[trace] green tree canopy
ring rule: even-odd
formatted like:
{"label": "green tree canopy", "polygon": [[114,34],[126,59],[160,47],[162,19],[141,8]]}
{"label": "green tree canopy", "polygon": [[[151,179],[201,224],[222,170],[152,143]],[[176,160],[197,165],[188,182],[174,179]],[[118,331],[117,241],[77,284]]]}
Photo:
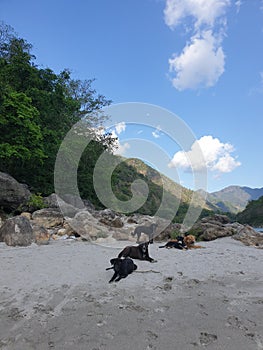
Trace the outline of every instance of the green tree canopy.
{"label": "green tree canopy", "polygon": [[[0,134],[1,138],[0,155],[0,169],[13,175],[16,179],[27,183],[36,191],[48,194],[53,191],[53,172],[57,152],[64,137],[74,124],[80,120],[85,121],[87,128],[100,126],[106,118],[101,112],[102,107],[106,106],[111,102],[102,95],[98,94],[92,87],[93,79],[82,80],[72,79],[70,71],[66,69],[57,74],[49,68],[39,68],[35,63],[35,57],[32,53],[32,45],[25,40],[18,37],[12,28],[0,21]],[[107,148],[112,142],[109,137],[103,136],[98,142]],[[95,146],[94,152],[100,148]]]}

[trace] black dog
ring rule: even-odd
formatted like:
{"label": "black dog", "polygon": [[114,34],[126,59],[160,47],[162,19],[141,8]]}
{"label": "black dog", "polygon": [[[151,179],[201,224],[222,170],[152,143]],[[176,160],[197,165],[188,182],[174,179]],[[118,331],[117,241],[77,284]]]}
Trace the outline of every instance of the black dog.
{"label": "black dog", "polygon": [[105,269],[107,270],[114,269],[114,274],[112,278],[110,279],[109,283],[114,282],[112,281],[118,282],[120,279],[125,278],[135,270],[137,269],[137,265],[133,263],[133,260],[129,258],[123,258],[125,259],[118,258],[114,258],[110,260],[111,265],[113,265],[112,267],[108,268]]}
{"label": "black dog", "polygon": [[154,223],[149,226],[137,226],[132,234],[132,236],[138,235],[137,236],[137,243],[139,243],[140,239],[141,233],[143,233],[147,234],[149,238],[149,242],[152,243],[153,243],[153,236],[155,232],[157,226],[158,225]]}
{"label": "black dog", "polygon": [[151,262],[155,262],[155,260],[149,256],[149,253],[148,248],[149,242],[144,242],[146,243],[142,243],[137,246],[128,246],[126,247],[119,253],[118,258],[124,257],[128,257],[136,259],[149,261]]}
{"label": "black dog", "polygon": [[164,245],[163,246],[159,246],[159,248],[168,248],[166,249],[174,248],[182,250],[184,249],[188,249],[184,241],[184,238],[182,236],[178,236],[176,240],[172,240],[168,242]]}

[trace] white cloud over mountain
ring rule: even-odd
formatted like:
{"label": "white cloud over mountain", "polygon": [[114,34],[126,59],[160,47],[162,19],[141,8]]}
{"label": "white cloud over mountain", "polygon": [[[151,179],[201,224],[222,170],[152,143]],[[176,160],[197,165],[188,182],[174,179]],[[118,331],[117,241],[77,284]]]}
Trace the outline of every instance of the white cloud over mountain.
{"label": "white cloud over mountain", "polygon": [[172,81],[175,88],[179,90],[192,89],[196,89],[202,87],[209,87],[213,86],[224,72],[225,60],[225,55],[222,47],[222,43],[226,30],[226,18],[225,14],[228,7],[231,3],[230,0],[166,0],[166,6],[164,12],[165,23],[172,29],[174,29],[190,18],[192,21],[189,28],[189,22],[187,22],[191,35],[183,50],[180,54],[174,54],[169,60],[170,71],[172,74]]}
{"label": "white cloud over mountain", "polygon": [[[214,138],[208,134],[208,136],[204,136],[199,139],[195,141],[191,148],[188,152],[180,151],[175,153],[171,161],[168,165],[170,168],[175,167],[181,168],[186,171],[202,171],[206,166],[207,170],[214,171],[218,173],[227,173],[233,171],[237,167],[242,164],[230,154],[234,152],[234,148],[231,144],[227,143],[222,143],[218,138]],[[203,162],[200,158],[200,149],[203,155]]]}

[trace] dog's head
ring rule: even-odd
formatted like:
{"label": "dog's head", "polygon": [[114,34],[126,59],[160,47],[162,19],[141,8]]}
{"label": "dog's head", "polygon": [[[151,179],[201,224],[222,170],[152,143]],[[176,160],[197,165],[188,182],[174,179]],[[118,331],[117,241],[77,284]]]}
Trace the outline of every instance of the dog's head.
{"label": "dog's head", "polygon": [[139,246],[143,254],[147,253],[148,252],[148,248],[149,242],[146,242],[139,244]]}
{"label": "dog's head", "polygon": [[120,264],[122,259],[120,258],[113,258],[110,260],[110,264],[114,266],[115,265],[116,265]]}
{"label": "dog's head", "polygon": [[187,246],[191,246],[195,244],[195,240],[196,241],[194,236],[192,235],[186,235],[188,236],[184,237],[184,241]]}

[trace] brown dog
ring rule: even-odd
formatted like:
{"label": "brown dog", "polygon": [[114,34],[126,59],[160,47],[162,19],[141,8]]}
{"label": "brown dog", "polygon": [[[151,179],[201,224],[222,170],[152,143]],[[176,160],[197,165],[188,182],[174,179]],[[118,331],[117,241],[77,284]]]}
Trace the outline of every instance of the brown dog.
{"label": "brown dog", "polygon": [[184,242],[186,245],[188,249],[192,249],[205,248],[205,247],[199,245],[195,245],[196,239],[195,241],[195,236],[191,235],[188,235],[184,237]]}

